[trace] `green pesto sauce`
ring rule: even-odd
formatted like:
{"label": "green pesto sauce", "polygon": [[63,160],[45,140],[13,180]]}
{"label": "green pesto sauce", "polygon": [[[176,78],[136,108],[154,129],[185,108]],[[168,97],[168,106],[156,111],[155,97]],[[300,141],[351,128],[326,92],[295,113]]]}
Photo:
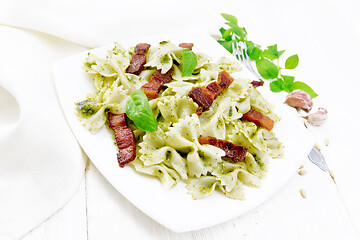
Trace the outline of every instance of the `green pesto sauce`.
{"label": "green pesto sauce", "polygon": [[263,161],[262,163],[260,159],[256,154],[252,156],[254,157],[256,163],[258,164],[261,169],[263,169],[264,166]]}
{"label": "green pesto sauce", "polygon": [[171,62],[170,61],[170,59],[168,55],[164,55],[161,59],[161,63],[164,64]]}
{"label": "green pesto sauce", "polygon": [[84,117],[88,117],[92,116],[95,112],[95,111],[90,105],[88,101],[89,100],[86,100],[76,103],[78,112]]}
{"label": "green pesto sauce", "polygon": [[232,108],[230,108],[229,113],[229,117],[232,117]]}

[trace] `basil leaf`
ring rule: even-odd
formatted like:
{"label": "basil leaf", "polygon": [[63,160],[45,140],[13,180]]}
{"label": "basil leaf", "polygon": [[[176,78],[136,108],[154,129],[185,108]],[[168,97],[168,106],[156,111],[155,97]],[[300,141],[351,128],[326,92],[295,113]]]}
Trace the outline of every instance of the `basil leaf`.
{"label": "basil leaf", "polygon": [[299,81],[297,81],[293,83],[293,89],[295,90],[297,89],[302,90],[306,92],[310,95],[311,98],[314,98],[318,96],[319,95],[315,93],[311,87],[304,83]]}
{"label": "basil leaf", "polygon": [[143,91],[144,90],[138,89],[132,93],[129,99],[127,100],[126,105],[126,114],[129,119],[131,119],[138,128],[144,131],[153,132],[157,130],[158,126],[158,124],[154,116],[149,103],[147,97]]}
{"label": "basil leaf", "polygon": [[246,41],[247,50],[247,54],[250,58],[252,60],[256,60],[260,57],[261,53],[261,49],[259,47],[255,46],[255,44],[254,43],[250,41]]}
{"label": "basil leaf", "polygon": [[268,60],[263,58],[256,60],[256,66],[259,73],[264,79],[273,79],[277,77],[279,73],[279,69],[278,68],[275,64]]}
{"label": "basil leaf", "polygon": [[191,75],[195,69],[197,65],[197,59],[196,54],[192,51],[186,48],[183,48],[182,51],[182,62],[183,60],[182,66],[183,68],[182,73],[182,77]]}
{"label": "basil leaf", "polygon": [[286,50],[278,51],[277,48],[277,44],[270,46],[267,47],[267,49],[263,51],[262,56],[271,60],[273,60],[279,58],[285,51]]}
{"label": "basil leaf", "polygon": [[292,76],[282,75],[281,76],[284,82],[284,87],[285,87],[287,92],[292,92],[294,90],[293,85],[293,84],[295,77]]}
{"label": "basil leaf", "polygon": [[281,75],[283,79],[286,84],[292,84],[294,81],[295,77],[291,76],[283,75]]}
{"label": "basil leaf", "polygon": [[220,14],[224,17],[223,18],[229,22],[237,25],[238,23],[238,21],[236,17],[232,15],[224,13]]}
{"label": "basil leaf", "polygon": [[277,49],[277,44],[270,46],[267,47],[269,51],[275,55],[277,59],[278,58],[285,52],[285,50],[279,51]]}
{"label": "basil leaf", "polygon": [[221,27],[219,30],[222,35],[223,35],[226,30],[225,28]]}
{"label": "basil leaf", "polygon": [[270,50],[266,49],[267,50],[263,50],[261,56],[271,60],[273,60],[277,59],[277,56],[273,54]]}
{"label": "basil leaf", "polygon": [[286,60],[285,64],[285,68],[288,69],[294,69],[298,66],[299,58],[297,54],[291,56]]}
{"label": "basil leaf", "polygon": [[218,40],[218,44],[219,43],[227,50],[231,53],[233,53],[233,42],[231,41]]}
{"label": "basil leaf", "polygon": [[246,42],[246,46],[248,50],[255,47],[255,44],[251,41],[246,41],[245,44]]}
{"label": "basil leaf", "polygon": [[280,79],[273,81],[270,83],[270,90],[273,92],[280,92],[284,90],[284,84],[282,80]]}
{"label": "basil leaf", "polygon": [[230,26],[235,34],[239,36],[241,40],[245,40],[246,38],[246,33],[247,35],[245,28],[241,28],[236,24],[230,22],[226,22],[228,23],[224,23]]}
{"label": "basil leaf", "polygon": [[232,34],[232,29],[230,28],[228,29],[222,34],[222,38],[226,40],[227,41],[231,41],[232,39],[232,37],[231,32]]}

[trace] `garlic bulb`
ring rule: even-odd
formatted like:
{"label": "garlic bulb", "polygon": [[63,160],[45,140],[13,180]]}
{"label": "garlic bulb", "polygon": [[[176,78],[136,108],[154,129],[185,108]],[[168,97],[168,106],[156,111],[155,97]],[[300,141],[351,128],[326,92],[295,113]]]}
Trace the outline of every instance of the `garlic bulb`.
{"label": "garlic bulb", "polygon": [[327,110],[323,108],[319,108],[317,112],[312,113],[305,117],[304,117],[307,121],[310,124],[316,126],[320,126],[320,125],[324,124],[328,116],[327,111]]}
{"label": "garlic bulb", "polygon": [[296,90],[298,91],[293,91],[292,93],[288,94],[286,98],[285,103],[292,107],[299,108],[304,109],[302,110],[308,111],[312,109],[313,103],[312,99],[309,94],[301,90]]}

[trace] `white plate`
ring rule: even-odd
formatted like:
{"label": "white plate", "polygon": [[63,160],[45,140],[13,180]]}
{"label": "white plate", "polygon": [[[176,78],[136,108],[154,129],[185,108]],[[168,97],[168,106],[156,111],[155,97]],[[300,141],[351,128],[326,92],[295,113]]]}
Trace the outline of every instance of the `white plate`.
{"label": "white plate", "polygon": [[[261,188],[245,187],[246,200],[242,201],[229,199],[222,194],[216,192],[204,199],[194,200],[186,193],[185,184],[181,183],[169,190],[164,189],[158,179],[140,174],[130,167],[119,168],[116,156],[117,150],[114,144],[111,130],[104,127],[97,133],[93,135],[82,126],[75,115],[75,107],[74,103],[84,99],[86,95],[94,90],[90,76],[82,70],[82,64],[88,52],[86,52],[61,60],[54,65],[54,79],[59,100],[66,118],[76,138],[90,159],[109,182],[125,197],[143,212],[164,226],[176,232],[185,232],[211,226],[234,218],[259,205],[284,186],[297,170],[310,151],[313,143],[295,110],[283,104],[283,95],[270,93],[267,87],[259,88],[265,97],[276,106],[275,112],[283,118],[274,130],[285,146],[285,157],[281,159],[275,159],[271,161],[267,177],[263,179]],[[193,51],[206,53],[215,60],[222,56],[233,56],[228,52],[209,35],[190,32],[148,37],[128,42],[120,42],[125,47],[133,46],[140,42],[146,42],[155,45],[164,40],[170,40],[174,43],[193,42],[195,46]],[[90,51],[99,56],[105,56],[107,49],[112,49],[113,45],[109,45],[102,47]],[[256,79],[244,68],[242,76]]]}

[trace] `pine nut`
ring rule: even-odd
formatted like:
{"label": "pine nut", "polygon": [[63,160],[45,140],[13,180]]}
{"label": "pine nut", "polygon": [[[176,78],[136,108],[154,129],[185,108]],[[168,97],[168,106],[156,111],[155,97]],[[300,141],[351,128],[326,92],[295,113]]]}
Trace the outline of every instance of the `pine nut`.
{"label": "pine nut", "polygon": [[306,198],[306,191],[303,189],[302,190],[301,188],[300,193],[303,198]]}

